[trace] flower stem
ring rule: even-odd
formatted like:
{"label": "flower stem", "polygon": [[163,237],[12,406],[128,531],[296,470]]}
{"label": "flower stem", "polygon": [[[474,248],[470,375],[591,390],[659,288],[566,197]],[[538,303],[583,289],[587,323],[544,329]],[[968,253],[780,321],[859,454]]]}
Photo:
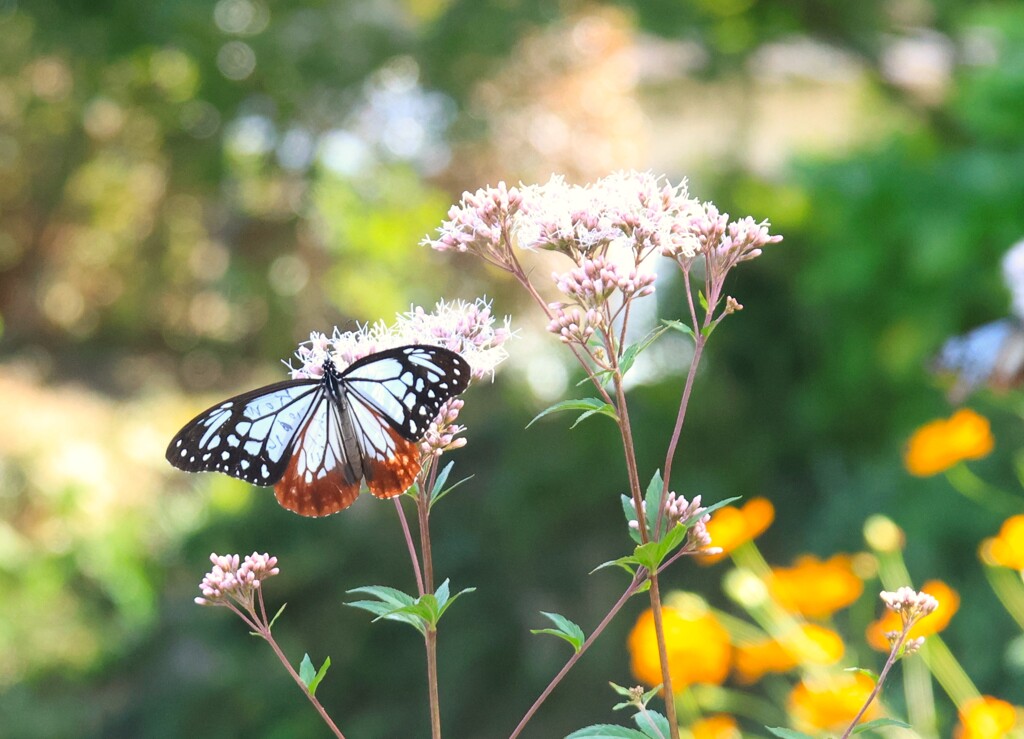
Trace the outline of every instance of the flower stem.
{"label": "flower stem", "polygon": [[272,635],[269,628],[264,622],[261,626],[258,633],[271,647],[288,672],[315,708],[334,735],[340,739],[344,739],[344,735],[340,731],[321,704],[311,692],[294,669]]}
{"label": "flower stem", "polygon": [[[429,466],[421,473],[419,493],[416,500],[417,504],[423,577],[421,594],[434,593],[432,555],[429,526],[430,495],[433,465]],[[425,643],[429,700],[431,719],[431,739],[441,739],[441,727],[437,667],[436,630],[428,624],[425,633]]]}
{"label": "flower stem", "polygon": [[424,595],[424,585],[418,558],[412,538],[410,528],[403,508],[400,499],[401,496],[396,496],[393,499],[401,525],[413,567],[417,585],[418,593]]}
{"label": "flower stem", "polygon": [[904,626],[900,637],[893,643],[887,660],[876,682],[872,691],[850,724],[842,735],[840,739],[848,739],[860,720],[863,716],[880,691],[883,684],[890,670],[895,663],[897,656],[905,641],[909,633],[909,626]]}
{"label": "flower stem", "polygon": [[641,576],[635,576],[632,582],[594,630],[587,638],[578,651],[573,654],[531,706],[514,730],[510,735],[509,739],[517,738],[540,707],[569,671],[590,647],[645,579]]}

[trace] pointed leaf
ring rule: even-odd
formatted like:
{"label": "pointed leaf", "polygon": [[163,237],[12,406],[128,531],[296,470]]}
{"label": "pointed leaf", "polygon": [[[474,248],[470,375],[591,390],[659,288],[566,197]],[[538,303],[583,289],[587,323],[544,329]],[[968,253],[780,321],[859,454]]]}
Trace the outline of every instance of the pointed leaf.
{"label": "pointed leaf", "polygon": [[858,734],[867,731],[886,726],[890,726],[908,729],[912,728],[910,724],[896,719],[888,718],[879,718],[860,724],[852,730],[852,734]]}
{"label": "pointed leaf", "polygon": [[638,712],[634,714],[633,719],[637,726],[645,735],[651,739],[667,739],[671,736],[670,732],[669,723],[665,716],[655,711],[651,710]]}
{"label": "pointed leaf", "polygon": [[689,325],[676,320],[670,320],[662,319],[662,323],[668,328],[675,330],[686,335],[691,338],[694,338],[694,334],[693,330]]}
{"label": "pointed leaf", "polygon": [[440,500],[467,481],[473,478],[472,474],[456,482],[447,488],[440,491],[431,496],[429,507],[432,508]]}
{"label": "pointed leaf", "polygon": [[439,609],[443,608],[449,597],[449,587],[450,579],[446,578],[440,586],[436,590],[434,595]]}
{"label": "pointed leaf", "polygon": [[638,544],[642,543],[639,528],[636,511],[631,497],[622,494],[620,497],[622,504],[623,510],[627,523],[627,530],[631,538]]}
{"label": "pointed leaf", "polygon": [[594,398],[579,399],[562,401],[551,406],[544,410],[532,419],[526,428],[528,428],[541,418],[551,413],[569,410],[582,410],[591,413],[599,413],[607,415],[617,421],[618,419],[613,407],[599,399]]}
{"label": "pointed leaf", "polygon": [[621,726],[606,724],[594,725],[580,729],[566,736],[565,739],[649,739],[647,735],[635,729]]}
{"label": "pointed leaf", "polygon": [[623,353],[619,363],[619,371],[621,376],[625,376],[633,364],[637,356],[661,336],[669,328],[666,326],[657,328],[648,333],[643,339],[627,347]]}
{"label": "pointed leaf", "polygon": [[308,688],[310,684],[315,677],[316,671],[307,652],[301,661],[299,669],[299,676],[303,683]]}
{"label": "pointed leaf", "polygon": [[[462,595],[475,592],[476,588],[472,587],[464,589],[447,599],[447,600],[439,609],[437,616],[437,621],[439,621],[449,607]],[[434,626],[436,627],[437,623],[435,622]]]}
{"label": "pointed leaf", "polygon": [[[661,538],[660,533],[655,531],[664,482],[659,469],[653,476],[647,488],[644,499],[645,505],[645,513],[647,520],[648,535],[651,540]],[[663,527],[667,527],[667,517],[663,517]]]}
{"label": "pointed leaf", "polygon": [[609,684],[615,692],[622,696],[626,697],[630,697],[632,694],[632,689],[627,687],[621,686],[613,682],[609,681]]}
{"label": "pointed leaf", "polygon": [[708,310],[708,303],[706,298],[702,291],[698,291],[698,296],[699,304],[706,314]]}
{"label": "pointed leaf", "polygon": [[397,589],[385,586],[363,586],[346,591],[350,594],[359,593],[364,593],[373,596],[386,603],[391,603],[395,605],[406,605],[414,603],[416,599],[412,596]]}
{"label": "pointed leaf", "polygon": [[308,683],[308,687],[310,694],[315,696],[316,690],[326,674],[331,664],[331,660],[328,655],[321,667],[317,672],[314,678]]}
{"label": "pointed leaf", "polygon": [[574,652],[578,653],[582,647],[585,640],[585,635],[581,628],[570,620],[556,613],[544,612],[540,612],[555,624],[556,629],[545,629],[531,630],[531,634],[549,634],[563,639],[572,645]]}
{"label": "pointed leaf", "polygon": [[277,620],[285,610],[287,603],[283,603],[274,616],[271,620],[268,626],[268,630],[272,630],[273,627]]}
{"label": "pointed leaf", "polygon": [[618,559],[605,562],[592,569],[589,574],[592,574],[597,571],[603,569],[613,566],[617,566],[634,575],[636,571],[633,565],[639,566],[639,562],[634,556],[630,556],[622,557]]}
{"label": "pointed leaf", "polygon": [[437,495],[444,487],[444,485],[454,465],[454,461],[449,461],[449,463],[443,467],[439,473],[437,474],[431,494],[432,498]]}
{"label": "pointed leaf", "polygon": [[813,737],[807,734],[786,728],[776,727],[768,727],[764,727],[772,734],[783,739],[814,739]]}

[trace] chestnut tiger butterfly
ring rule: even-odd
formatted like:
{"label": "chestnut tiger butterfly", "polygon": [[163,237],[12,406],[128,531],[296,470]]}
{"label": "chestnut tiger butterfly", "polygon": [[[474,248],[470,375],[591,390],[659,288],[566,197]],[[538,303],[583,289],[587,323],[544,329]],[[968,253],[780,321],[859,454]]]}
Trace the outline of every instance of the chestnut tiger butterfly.
{"label": "chestnut tiger butterfly", "polygon": [[165,456],[172,465],[187,472],[217,471],[259,486],[274,486],[278,502],[285,508],[305,516],[324,516],[346,509],[358,496],[363,479],[372,494],[382,499],[400,495],[412,485],[421,467],[417,442],[423,438],[444,402],[466,390],[470,377],[470,365],[458,354],[437,346],[407,345],[368,355],[339,372],[330,356],[324,360],[322,377],[278,382],[228,399],[200,413],[173,437]]}

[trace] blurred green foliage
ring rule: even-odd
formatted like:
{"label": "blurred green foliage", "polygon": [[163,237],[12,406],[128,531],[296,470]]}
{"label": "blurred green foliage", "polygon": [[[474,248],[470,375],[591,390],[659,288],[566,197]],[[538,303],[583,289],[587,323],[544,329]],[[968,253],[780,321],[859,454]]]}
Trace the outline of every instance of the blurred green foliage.
{"label": "blurred green foliage", "polygon": [[[516,312],[509,287],[468,264],[415,246],[461,190],[521,174],[488,170],[466,145],[502,149],[473,105],[475,87],[503,66],[523,35],[579,9],[541,2],[156,2],[8,2],[0,2],[0,337],[10,422],[0,437],[0,713],[8,736],[306,736],[320,731],[316,715],[236,620],[191,604],[209,552],[271,551],[282,563],[267,599],[290,604],[276,631],[288,655],[334,663],[318,694],[349,736],[422,736],[427,720],[421,646],[413,633],[342,607],[349,588],[382,582],[409,589],[411,575],[391,508],[366,499],[341,516],[313,523],[279,510],[269,493],[211,475],[199,482],[164,470],[162,444],[203,402],[172,394],[178,385],[217,396],[281,374],[268,366],[312,330],[385,317],[413,302],[496,292],[495,313]],[[1008,313],[997,265],[1003,251],[1024,232],[1024,16],[1012,2],[973,9],[948,1],[907,22],[882,3],[622,2],[640,31],[697,42],[709,55],[701,74],[745,85],[749,58],[762,44],[801,34],[827,40],[859,57],[894,132],[842,154],[801,159],[768,178],[736,165],[691,174],[723,210],[769,218],[787,241],[737,273],[731,291],[747,308],[715,333],[684,435],[672,488],[707,499],[766,494],[780,512],[762,547],[773,561],[860,549],[863,519],[878,511],[892,516],[908,533],[907,561],[915,578],[943,577],[964,597],[947,639],[981,689],[1024,702],[1023,667],[1008,648],[1016,630],[980,577],[974,548],[999,527],[999,515],[958,498],[943,479],[909,479],[898,462],[901,443],[916,425],[947,410],[924,365],[946,336]],[[447,614],[440,639],[443,721],[450,736],[504,736],[561,664],[562,652],[528,630],[546,625],[540,610],[562,613],[589,631],[623,587],[616,573],[582,574],[628,549],[615,496],[625,484],[617,438],[599,421],[569,432],[559,417],[522,430],[544,404],[508,372],[492,386],[474,388],[463,415],[471,439],[453,474],[475,476],[436,510],[435,563],[454,588],[478,587]],[[882,38],[909,21],[992,52],[956,66],[949,96],[922,104],[880,74]],[[639,602],[605,636],[538,715],[531,735],[552,736],[610,717],[604,681],[629,682],[624,638]],[[635,389],[637,443],[646,476],[660,465],[681,383],[679,375]],[[1017,491],[1011,456],[1024,445],[1018,416],[1000,398],[981,396],[998,438],[997,453],[978,466],[989,477]],[[717,570],[677,567],[667,583],[720,598]],[[657,299],[664,318],[681,314],[678,292],[663,290]],[[524,317],[523,334],[542,331]]]}

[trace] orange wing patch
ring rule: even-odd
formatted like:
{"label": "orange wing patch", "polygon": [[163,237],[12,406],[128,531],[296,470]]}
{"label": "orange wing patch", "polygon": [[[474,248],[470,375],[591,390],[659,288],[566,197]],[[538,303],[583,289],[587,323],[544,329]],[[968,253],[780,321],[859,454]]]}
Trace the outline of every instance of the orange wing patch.
{"label": "orange wing patch", "polygon": [[392,440],[394,447],[393,456],[382,460],[372,459],[367,455],[363,459],[363,470],[369,491],[378,498],[390,498],[401,494],[410,488],[421,468],[419,450],[416,443],[407,440],[389,426],[387,432]]}
{"label": "orange wing patch", "polygon": [[360,489],[359,479],[348,483],[339,469],[332,470],[325,475],[307,482],[304,474],[298,471],[299,454],[294,454],[283,477],[275,486],[275,495],[281,506],[302,516],[317,517],[329,515],[340,511],[348,507],[357,499]]}

